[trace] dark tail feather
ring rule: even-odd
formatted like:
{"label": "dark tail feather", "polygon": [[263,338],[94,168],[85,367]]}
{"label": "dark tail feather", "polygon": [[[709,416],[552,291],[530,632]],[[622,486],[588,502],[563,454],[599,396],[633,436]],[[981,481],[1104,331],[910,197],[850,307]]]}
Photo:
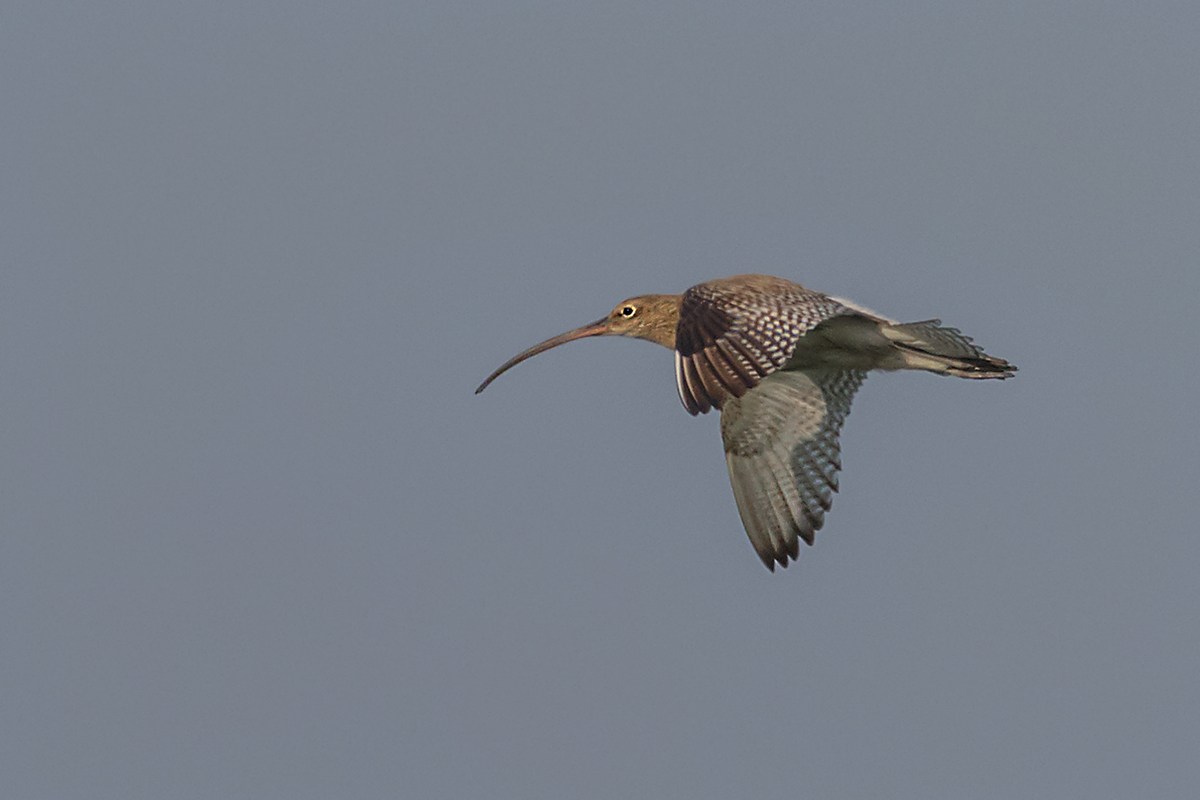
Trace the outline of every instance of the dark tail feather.
{"label": "dark tail feather", "polygon": [[1002,359],[989,356],[968,337],[955,328],[941,326],[941,320],[933,320],[887,326],[882,331],[903,352],[910,367],[966,378],[981,379],[1001,379],[1012,377],[1017,367]]}

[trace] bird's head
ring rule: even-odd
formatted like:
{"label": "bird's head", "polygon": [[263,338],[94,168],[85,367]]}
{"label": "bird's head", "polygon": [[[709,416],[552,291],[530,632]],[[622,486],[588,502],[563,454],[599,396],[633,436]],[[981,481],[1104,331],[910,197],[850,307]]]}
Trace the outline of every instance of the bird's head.
{"label": "bird's head", "polygon": [[517,364],[547,350],[573,340],[596,336],[616,335],[644,339],[674,350],[676,329],[679,317],[681,295],[660,295],[652,294],[630,298],[617,305],[608,315],[592,323],[559,335],[538,344],[518,354],[499,367],[476,389],[476,394],[483,391],[496,377]]}
{"label": "bird's head", "polygon": [[680,295],[643,295],[628,299],[617,305],[602,322],[604,329],[599,335],[619,335],[648,340],[672,349],[675,345],[675,335],[679,317]]}

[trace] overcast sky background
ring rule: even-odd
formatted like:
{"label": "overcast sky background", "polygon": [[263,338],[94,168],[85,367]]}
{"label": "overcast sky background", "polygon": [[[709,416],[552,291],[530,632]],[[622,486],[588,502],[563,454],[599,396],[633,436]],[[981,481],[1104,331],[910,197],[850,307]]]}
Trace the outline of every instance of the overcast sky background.
{"label": "overcast sky background", "polygon": [[[1200,9],[1195,2],[842,3],[9,2],[0,16],[0,795],[9,798],[936,798],[1200,797],[1200,440],[1196,310],[1200,297]],[[643,342],[592,339],[540,356],[473,396],[491,369],[526,346],[601,316],[623,298],[743,272],[774,273],[911,321],[938,316],[1021,368],[1014,381],[975,383],[915,373],[871,376],[844,427],[842,489],[817,541],[790,570],[767,573],[744,535],[727,480],[716,415],[693,420],[677,401],[670,353]]]}

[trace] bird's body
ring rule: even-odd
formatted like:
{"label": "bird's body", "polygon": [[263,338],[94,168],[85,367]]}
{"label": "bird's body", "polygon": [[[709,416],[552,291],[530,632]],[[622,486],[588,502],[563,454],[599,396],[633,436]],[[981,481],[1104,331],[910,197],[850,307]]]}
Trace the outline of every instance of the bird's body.
{"label": "bird's body", "polygon": [[1016,368],[1004,360],[989,357],[956,329],[942,327],[939,320],[902,324],[848,302],[769,275],[743,275],[700,283],[680,295],[646,295],[625,300],[603,319],[541,343],[504,363],[475,391],[480,392],[501,373],[525,359],[573,339],[601,335],[623,335],[652,341],[674,350],[677,386],[682,403],[693,416],[719,408],[727,463],[738,509],[752,543],[768,569],[798,557],[800,539],[811,545],[830,507],[840,468],[838,436],[854,394],[870,370],[918,369],[969,378],[1007,378]]}

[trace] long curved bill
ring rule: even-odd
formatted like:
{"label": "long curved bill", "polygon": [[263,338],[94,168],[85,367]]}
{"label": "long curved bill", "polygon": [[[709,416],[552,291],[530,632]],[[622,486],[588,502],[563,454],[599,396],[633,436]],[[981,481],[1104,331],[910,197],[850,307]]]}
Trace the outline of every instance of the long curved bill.
{"label": "long curved bill", "polygon": [[477,395],[500,375],[517,364],[538,354],[562,344],[581,338],[604,335],[609,332],[606,316],[597,321],[554,337],[531,347],[508,360],[483,381],[475,391]]}

